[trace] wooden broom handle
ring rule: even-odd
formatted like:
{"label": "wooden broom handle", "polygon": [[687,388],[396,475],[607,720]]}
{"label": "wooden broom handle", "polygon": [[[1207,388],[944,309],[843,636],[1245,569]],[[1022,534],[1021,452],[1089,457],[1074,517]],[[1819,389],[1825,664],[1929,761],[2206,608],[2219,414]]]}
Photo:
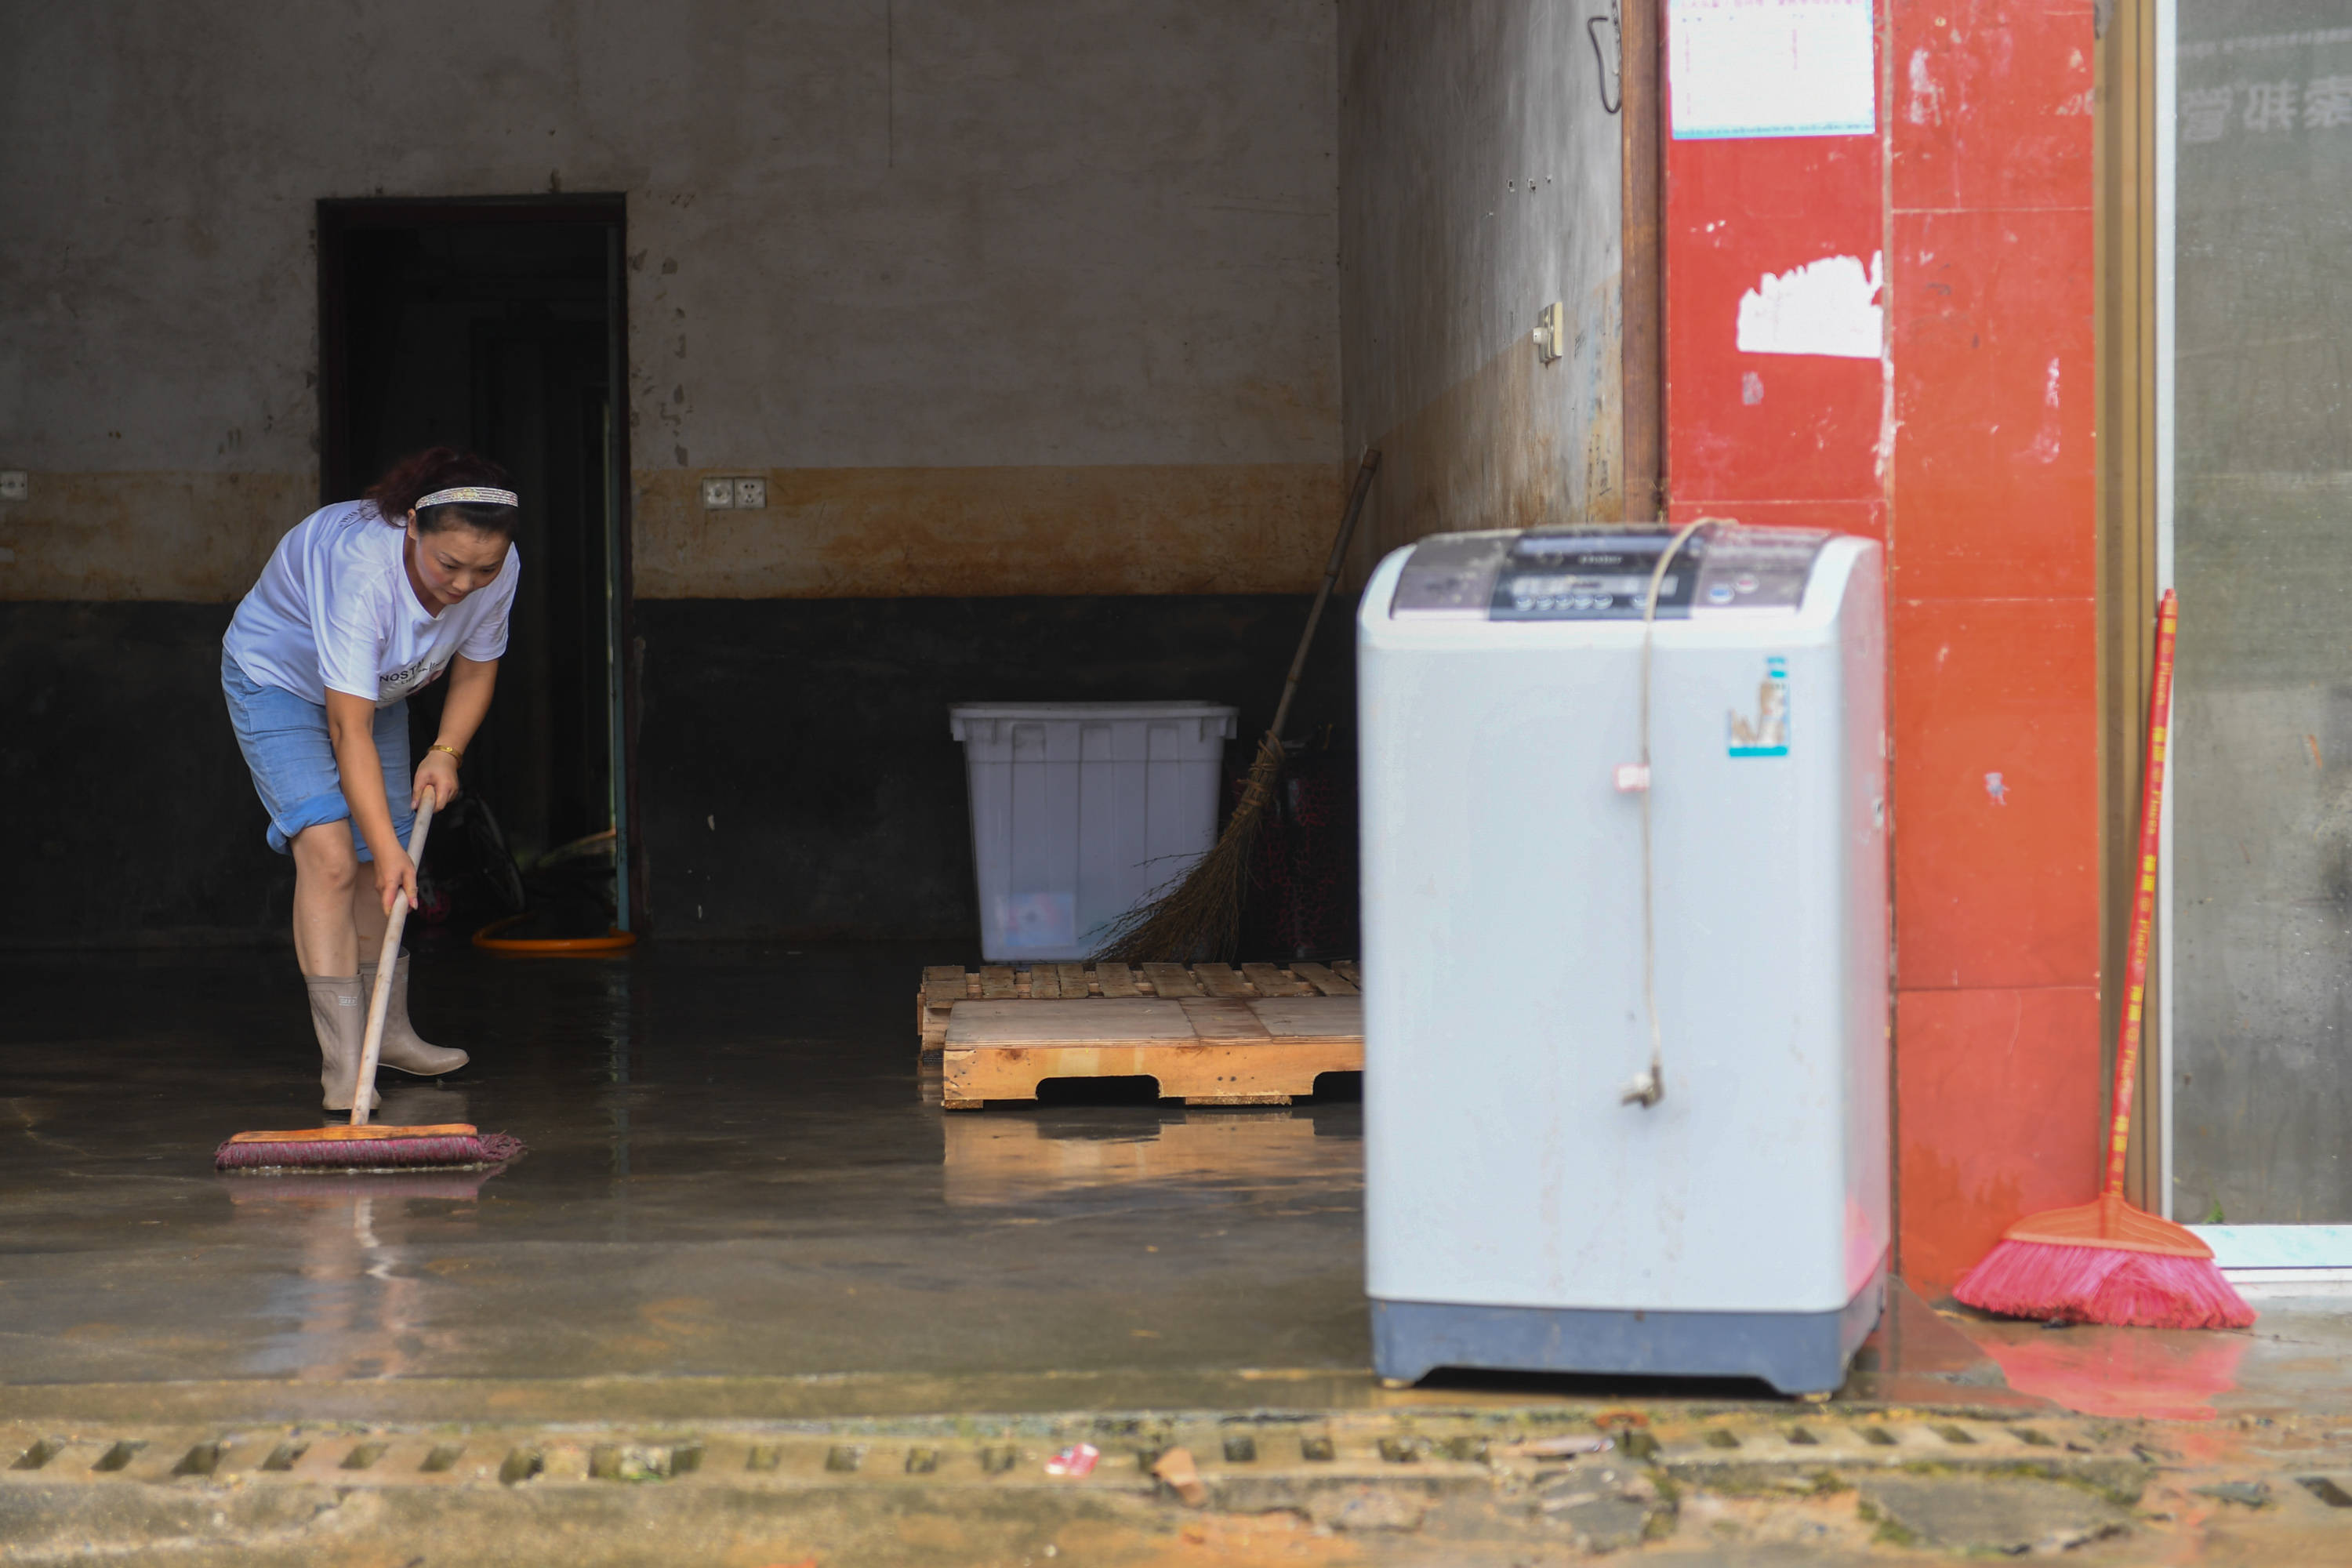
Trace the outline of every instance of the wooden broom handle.
{"label": "wooden broom handle", "polygon": [[2126,969],[2126,986],[2116,1051],[2107,1167],[2104,1194],[2119,1199],[2123,1191],[2144,1018],[2147,958],[2157,889],[2161,806],[2167,760],[2178,613],[2175,591],[2165,590],[2158,612],[2144,773],[2137,864]]}
{"label": "wooden broom handle", "polygon": [[1381,458],[1377,447],[1368,447],[1363,455],[1318,594],[1290,667],[1269,734],[1277,745],[1312,646],[1312,641],[1342,566],[1372,479]]}
{"label": "wooden broom handle", "polygon": [[[367,1125],[396,963],[410,901],[405,896],[395,899],[388,918],[371,1001],[349,1123],[356,1128]],[[407,848],[409,857],[421,874],[422,858],[437,796],[429,789],[417,808]]]}

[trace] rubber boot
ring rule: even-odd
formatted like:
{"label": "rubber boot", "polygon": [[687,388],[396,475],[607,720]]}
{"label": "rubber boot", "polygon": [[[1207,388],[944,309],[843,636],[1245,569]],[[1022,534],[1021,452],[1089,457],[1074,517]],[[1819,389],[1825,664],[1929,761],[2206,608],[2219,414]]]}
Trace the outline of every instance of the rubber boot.
{"label": "rubber boot", "polygon": [[[331,1111],[350,1111],[364,1041],[367,997],[358,976],[341,978],[306,977],[311,1013],[322,1057],[323,1109]],[[371,1113],[382,1103],[380,1095],[371,1099]]]}
{"label": "rubber boot", "polygon": [[[380,1065],[418,1077],[438,1077],[457,1070],[468,1063],[469,1054],[460,1049],[436,1047],[420,1039],[410,1022],[406,1004],[410,961],[409,951],[403,949],[396,962],[379,1058]],[[364,1006],[372,997],[379,965],[363,962],[359,968]]]}

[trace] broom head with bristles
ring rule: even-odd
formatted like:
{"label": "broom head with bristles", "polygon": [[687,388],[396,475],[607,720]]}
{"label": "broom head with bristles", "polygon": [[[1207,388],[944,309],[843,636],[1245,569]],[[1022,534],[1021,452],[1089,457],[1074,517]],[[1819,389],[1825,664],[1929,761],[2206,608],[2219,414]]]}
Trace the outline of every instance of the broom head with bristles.
{"label": "broom head with bristles", "polygon": [[2186,1227],[2146,1213],[2111,1194],[2084,1205],[2032,1215],[2011,1226],[2000,1242],[1955,1285],[1953,1297],[1967,1305],[2002,1315],[2063,1322],[2159,1328],[2245,1328],[2256,1316],[2221,1273],[2209,1247]]}
{"label": "broom head with bristles", "polygon": [[503,1133],[482,1134],[471,1124],[456,1123],[421,1126],[339,1125],[284,1131],[247,1131],[233,1136],[215,1151],[215,1168],[224,1171],[395,1171],[484,1167],[502,1163],[524,1152],[520,1141]]}
{"label": "broom head with bristles", "polygon": [[1095,957],[1100,962],[1122,963],[1231,961],[1238,946],[1241,913],[1248,889],[1252,849],[1263,814],[1270,802],[1285,752],[1277,738],[1271,731],[1262,738],[1241,798],[1218,841],[1182,875],[1154,896],[1109,924]]}

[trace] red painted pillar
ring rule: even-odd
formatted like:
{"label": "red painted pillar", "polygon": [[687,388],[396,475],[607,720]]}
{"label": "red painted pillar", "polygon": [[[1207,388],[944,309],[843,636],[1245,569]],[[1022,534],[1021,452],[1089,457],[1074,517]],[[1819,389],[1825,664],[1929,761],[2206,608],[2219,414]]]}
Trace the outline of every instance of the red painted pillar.
{"label": "red painted pillar", "polygon": [[[2021,1212],[2088,1198],[2095,1183],[2100,1088],[2090,0],[2057,0],[2032,8],[1989,0],[1881,0],[1877,22],[1880,93],[1874,134],[1666,142],[1667,473],[1671,514],[1829,526],[1885,540],[1889,556],[1896,966],[1896,1158],[1901,1268],[1916,1288],[1937,1295]],[[1883,279],[1884,357],[1770,351],[1769,306],[1827,266]],[[1824,346],[1821,326],[1782,310],[1781,347]]]}

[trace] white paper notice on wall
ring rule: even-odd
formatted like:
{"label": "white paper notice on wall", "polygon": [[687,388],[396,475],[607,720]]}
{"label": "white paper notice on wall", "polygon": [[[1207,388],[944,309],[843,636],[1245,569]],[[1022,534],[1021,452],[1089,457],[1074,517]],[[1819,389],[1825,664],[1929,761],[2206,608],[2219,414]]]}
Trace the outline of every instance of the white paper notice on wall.
{"label": "white paper notice on wall", "polygon": [[1858,257],[1830,256],[1778,274],[1767,273],[1741,297],[1737,315],[1736,347],[1741,353],[1816,355],[1864,359],[1881,358],[1883,343],[1883,252],[1874,252],[1866,269]]}
{"label": "white paper notice on wall", "polygon": [[1672,133],[1675,139],[1729,139],[1868,134],[1875,131],[1876,86],[1871,0],[1669,0],[1668,44]]}

